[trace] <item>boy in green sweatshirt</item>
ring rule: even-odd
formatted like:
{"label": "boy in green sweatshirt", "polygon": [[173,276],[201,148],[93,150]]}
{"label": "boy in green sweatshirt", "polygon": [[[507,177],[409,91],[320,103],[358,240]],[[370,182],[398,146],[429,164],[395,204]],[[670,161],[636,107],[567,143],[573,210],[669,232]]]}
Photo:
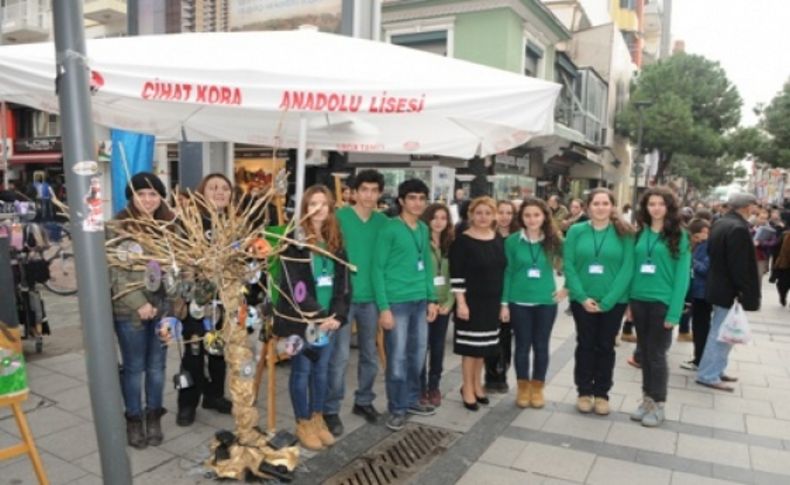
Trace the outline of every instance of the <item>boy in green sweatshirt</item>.
{"label": "boy in green sweatshirt", "polygon": [[398,189],[398,200],[401,211],[399,216],[388,221],[379,234],[373,258],[373,289],[377,306],[380,312],[379,323],[384,330],[387,355],[386,386],[390,416],[386,427],[396,431],[402,429],[405,424],[406,414],[430,415],[435,413],[435,407],[420,403],[420,373],[424,363],[427,346],[427,321],[435,319],[437,312],[433,265],[428,227],[419,219],[425,209],[429,190],[422,180],[411,179],[403,182]]}

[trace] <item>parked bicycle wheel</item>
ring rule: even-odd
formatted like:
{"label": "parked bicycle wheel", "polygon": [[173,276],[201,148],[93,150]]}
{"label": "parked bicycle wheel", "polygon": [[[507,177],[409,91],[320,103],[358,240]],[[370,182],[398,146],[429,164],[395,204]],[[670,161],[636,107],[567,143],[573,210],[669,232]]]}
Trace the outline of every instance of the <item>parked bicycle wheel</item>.
{"label": "parked bicycle wheel", "polygon": [[43,284],[47,289],[53,293],[66,296],[77,294],[77,285],[75,269],[75,261],[72,253],[60,250],[56,253],[47,259],[49,266],[50,278]]}

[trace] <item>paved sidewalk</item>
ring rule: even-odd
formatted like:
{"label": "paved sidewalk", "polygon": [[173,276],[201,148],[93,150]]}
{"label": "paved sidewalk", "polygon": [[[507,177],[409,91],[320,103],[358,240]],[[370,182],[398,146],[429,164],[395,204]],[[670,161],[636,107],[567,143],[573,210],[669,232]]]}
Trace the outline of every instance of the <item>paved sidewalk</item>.
{"label": "paved sidewalk", "polygon": [[[416,483],[529,483],[649,484],[790,483],[790,310],[780,308],[773,286],[765,284],[763,310],[751,316],[755,345],[735,347],[727,373],[740,377],[734,393],[721,393],[695,385],[693,373],[679,369],[679,364],[691,356],[691,343],[674,343],[670,351],[670,388],[667,406],[668,420],[661,429],[645,429],[627,418],[641,397],[641,373],[624,363],[634,345],[619,345],[612,401],[613,412],[609,417],[583,416],[576,412],[572,373],[575,338],[571,319],[561,312],[553,332],[547,406],[542,410],[521,410],[515,407],[513,394],[492,397],[492,404],[478,412],[468,412],[460,404],[460,359],[448,351],[442,385],[445,401],[436,416],[413,420],[457,431],[463,436],[444,454],[412,481]],[[50,358],[46,344],[44,354],[29,364],[31,397],[26,404],[27,414],[52,484],[101,484],[99,457],[92,423],[83,352],[66,348],[64,353]],[[208,457],[208,445],[216,429],[232,428],[232,418],[199,409],[196,424],[185,429],[175,426],[176,392],[167,386],[164,405],[172,411],[163,418],[165,441],[161,446],[140,451],[129,449],[136,484],[175,484],[209,483],[200,464]],[[350,413],[350,397],[341,413],[348,432],[332,450],[320,454],[304,453],[297,477],[297,483],[318,483],[390,434],[383,426],[371,426]],[[35,484],[31,465],[25,457],[0,462],[0,484]],[[287,391],[288,367],[278,368],[277,401],[278,428],[293,429],[293,418]],[[76,301],[61,300],[53,303],[63,310],[52,313],[54,341],[59,330],[74,326]],[[6,409],[0,412],[0,447],[15,443],[18,432]],[[382,376],[376,383],[378,409],[386,407]],[[168,376],[177,368],[177,353],[171,348],[168,357]],[[355,389],[356,367],[349,368],[348,389]]]}

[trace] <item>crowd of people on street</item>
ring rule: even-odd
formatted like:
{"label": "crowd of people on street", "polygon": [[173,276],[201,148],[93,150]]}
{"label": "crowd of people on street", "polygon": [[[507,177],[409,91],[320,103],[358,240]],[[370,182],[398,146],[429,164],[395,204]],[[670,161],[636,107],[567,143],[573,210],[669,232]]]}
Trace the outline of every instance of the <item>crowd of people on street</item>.
{"label": "crowd of people on street", "polygon": [[[786,212],[760,205],[752,194],[735,194],[726,202],[685,208],[670,187],[647,188],[636,206],[619,208],[614,194],[606,188],[591,189],[583,199],[569,199],[567,209],[559,195],[502,202],[487,196],[445,203],[429,203],[429,189],[421,179],[407,179],[397,187],[397,214],[389,218],[378,209],[386,180],[375,170],[360,170],[350,181],[339,202],[328,187],[315,184],[303,193],[299,232],[310,245],[287,247],[282,264],[282,288],[294,288],[293,281],[306,282],[301,294],[279,299],[273,333],[282,338],[306,333],[298,315],[319,315],[318,337],[290,359],[289,393],[296,421],[296,435],[303,448],[321,451],[345,432],[339,411],[346,398],[346,379],[354,334],[359,350],[352,413],[397,432],[405,426],[409,415],[431,416],[442,403],[442,377],[446,343],[451,320],[453,352],[461,357],[461,404],[472,413],[489,404],[489,394],[509,392],[508,371],[512,364],[516,375],[514,404],[521,408],[544,408],[551,335],[561,303],[568,298],[576,333],[574,375],[578,412],[608,415],[618,337],[637,342],[629,363],[642,369],[643,400],[630,417],[647,427],[660,426],[665,418],[669,374],[667,355],[676,326],[679,340],[694,341],[693,357],[681,367],[695,372],[698,385],[729,392],[736,377],[725,373],[731,344],[718,340],[720,326],[736,301],[747,311],[759,310],[763,275],[776,283],[783,307],[790,287],[790,236]],[[121,378],[130,445],[139,448],[161,444],[166,348],[153,328],[164,315],[181,315],[185,338],[204,335],[204,325],[160,290],[152,292],[142,288],[113,299],[114,323],[122,355]],[[177,425],[192,425],[198,407],[230,414],[233,405],[224,396],[226,371],[222,356],[210,353],[201,344],[187,344],[180,366],[194,379],[194,385],[178,391]],[[154,174],[144,173],[133,176],[126,193],[129,204],[116,218],[130,225],[143,216],[167,222],[177,217],[166,202],[166,188]],[[196,190],[208,201],[205,211],[227,211],[233,196],[233,183],[220,174],[210,174]],[[386,357],[386,417],[375,404],[380,349]],[[140,272],[114,268],[111,275],[114,293],[145,276]],[[205,214],[205,229],[210,233],[212,217]]]}

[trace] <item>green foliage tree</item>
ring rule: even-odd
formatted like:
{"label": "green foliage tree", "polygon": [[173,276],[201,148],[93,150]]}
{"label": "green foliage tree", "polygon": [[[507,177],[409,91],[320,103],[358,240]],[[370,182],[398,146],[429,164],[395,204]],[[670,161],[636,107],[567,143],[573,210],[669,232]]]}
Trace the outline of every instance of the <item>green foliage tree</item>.
{"label": "green foliage tree", "polygon": [[[659,150],[661,154],[657,174],[657,179],[662,180],[674,157],[681,154],[700,159],[715,160],[724,153],[725,145],[723,134],[737,125],[740,119],[741,98],[735,86],[729,81],[724,70],[718,63],[697,55],[678,53],[655,64],[645,67],[631,87],[630,101],[617,120],[618,132],[637,140],[639,114],[637,104],[643,102],[651,103],[643,109],[643,151]],[[674,169],[675,175],[686,176]]]}
{"label": "green foliage tree", "polygon": [[767,107],[762,112],[763,117],[761,124],[770,137],[765,150],[768,152],[760,155],[762,160],[774,166],[790,168],[790,78],[785,83],[782,90],[775,96]]}
{"label": "green foliage tree", "polygon": [[703,194],[717,186],[729,184],[734,179],[745,175],[743,168],[734,163],[734,160],[728,157],[702,157],[680,153],[675,155],[671,166],[667,169],[670,174],[684,177],[689,187]]}

